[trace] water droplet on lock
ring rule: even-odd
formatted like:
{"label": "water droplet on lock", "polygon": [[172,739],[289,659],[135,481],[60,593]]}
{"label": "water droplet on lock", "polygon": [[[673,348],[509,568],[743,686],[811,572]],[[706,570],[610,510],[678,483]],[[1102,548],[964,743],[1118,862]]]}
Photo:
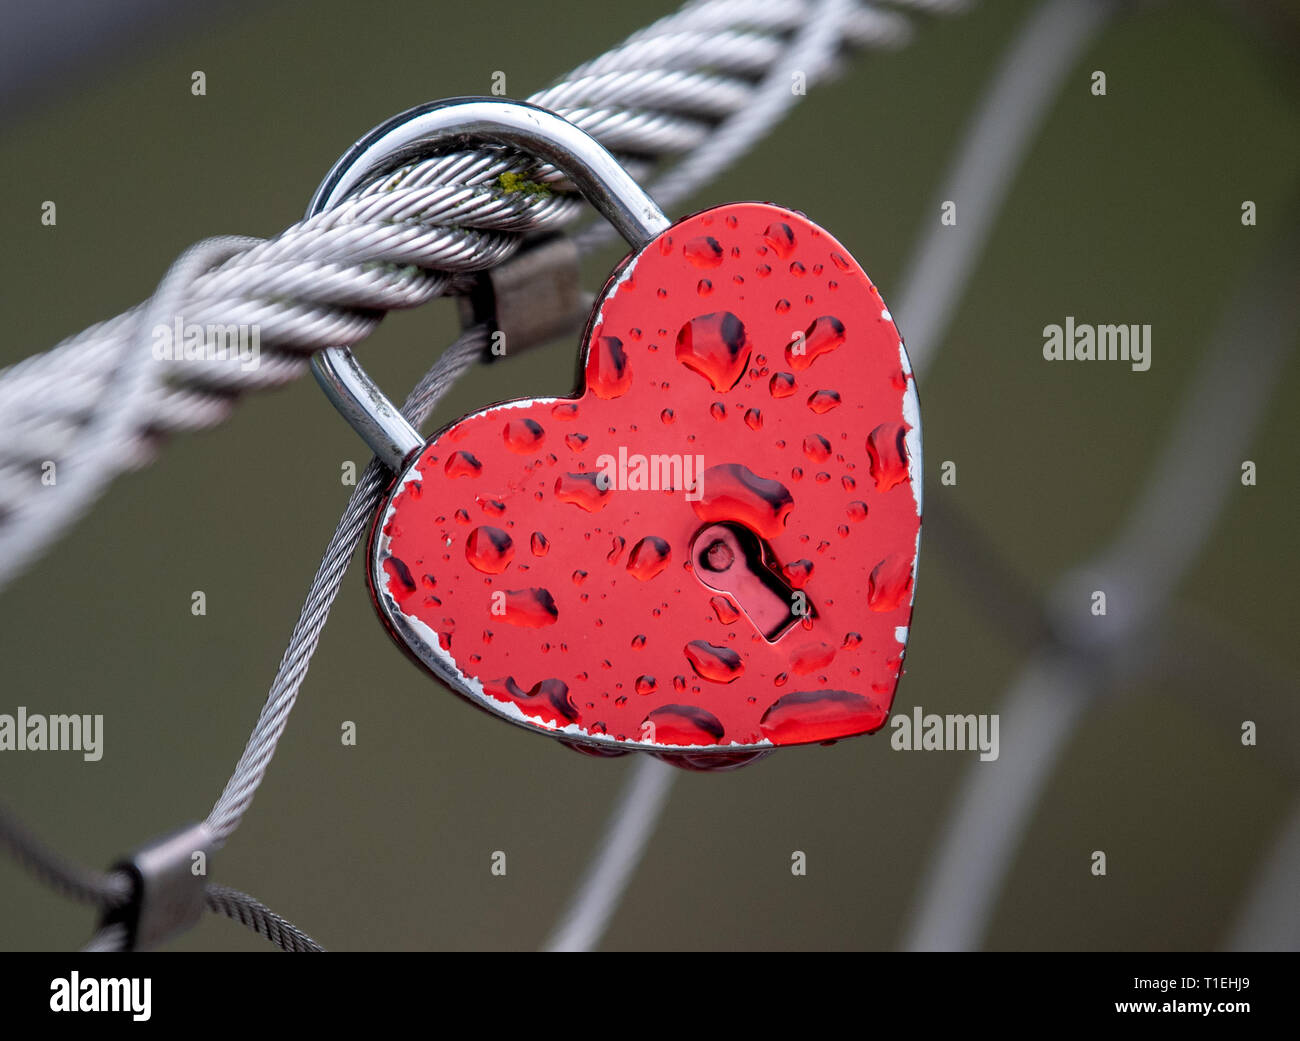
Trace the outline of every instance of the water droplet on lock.
{"label": "water droplet on lock", "polygon": [[831,644],[824,642],[816,642],[801,646],[791,654],[790,661],[791,670],[797,674],[803,675],[817,671],[826,667],[833,661],[836,651]]}
{"label": "water droplet on lock", "polygon": [[782,298],[777,301],[775,305],[775,309],[777,313],[787,313],[791,307],[789,300]]}
{"label": "water droplet on lock", "polygon": [[718,620],[725,625],[729,625],[739,617],[739,612],[729,599],[724,596],[715,596],[710,599],[710,604]]}
{"label": "water droplet on lock", "polygon": [[705,235],[692,238],[683,245],[683,252],[686,258],[695,266],[701,268],[714,268],[720,265],[723,259],[723,249],[719,242],[713,237]]}
{"label": "water droplet on lock", "polygon": [[806,559],[800,559],[788,563],[782,567],[782,574],[793,589],[800,589],[804,587],[814,571],[814,564]]}
{"label": "water droplet on lock", "polygon": [[751,408],[745,412],[744,420],[747,426],[754,430],[760,429],[763,424],[761,411],[756,408]]}
{"label": "water droplet on lock", "polygon": [[644,634],[639,634],[634,636],[631,642],[632,649],[643,649],[646,643],[646,638]]}
{"label": "water droplet on lock", "polygon": [[852,268],[851,262],[843,255],[837,252],[832,252],[830,256],[835,267],[842,271],[850,271]]}
{"label": "water droplet on lock", "polygon": [[400,604],[416,590],[416,584],[407,565],[400,559],[390,555],[383,561],[383,570],[390,576],[389,591]]}
{"label": "water droplet on lock", "polygon": [[803,277],[806,273],[806,268],[800,261],[795,261],[790,264],[789,269],[790,274],[796,277]]}
{"label": "water droplet on lock", "polygon": [[832,739],[839,736],[874,729],[882,723],[887,713],[872,700],[858,694],[839,690],[821,690],[788,693],[768,707],[760,721],[760,728],[764,736],[778,744],[802,743]]}
{"label": "water droplet on lock", "polygon": [[733,388],[747,369],[750,348],[742,321],[730,312],[717,312],[696,317],[684,324],[677,335],[675,351],[677,359],[688,368],[709,380],[715,390],[724,391]]}
{"label": "water droplet on lock", "polygon": [[503,620],[512,625],[527,628],[541,628],[555,623],[558,617],[558,609],[550,592],[543,588],[532,587],[520,590],[505,590],[505,608]]}
{"label": "water droplet on lock", "polygon": [[661,422],[666,425],[671,424],[674,420],[675,414],[672,408],[664,408],[660,414]]}
{"label": "water droplet on lock", "polygon": [[473,567],[486,574],[498,574],[506,570],[515,555],[512,541],[508,533],[501,529],[486,525],[475,528],[468,536],[465,548],[466,558]]}
{"label": "water droplet on lock", "polygon": [[715,645],[703,640],[697,640],[687,644],[684,649],[687,658],[697,675],[711,682],[726,684],[733,682],[743,674],[744,664],[738,653],[729,647]]}
{"label": "water droplet on lock", "polygon": [[796,392],[796,382],[793,374],[786,372],[779,372],[773,374],[769,382],[769,390],[773,398],[779,399],[791,396]]}
{"label": "water droplet on lock", "polygon": [[868,605],[873,611],[884,612],[894,610],[905,603],[912,586],[912,576],[913,560],[910,556],[895,552],[877,564],[870,574],[868,586]]}
{"label": "water droplet on lock", "polygon": [[576,419],[578,414],[578,404],[571,402],[561,402],[554,405],[551,410],[552,416],[558,420],[565,421]]}
{"label": "water droplet on lock", "polygon": [[820,462],[826,460],[831,455],[831,447],[827,439],[817,434],[810,434],[804,438],[802,447],[805,455],[811,460]]}
{"label": "water droplet on lock", "polygon": [[566,444],[572,451],[581,451],[586,445],[589,439],[587,434],[575,433],[566,434],[565,439]]}
{"label": "water droplet on lock", "polygon": [[718,718],[706,710],[695,706],[667,705],[650,712],[639,728],[643,740],[652,734],[654,743],[661,745],[707,745],[720,743],[726,731]]}
{"label": "water droplet on lock", "polygon": [[533,532],[530,538],[530,547],[533,555],[540,557],[544,556],[548,553],[550,546],[549,540],[540,532]]}
{"label": "water droplet on lock", "polygon": [[685,691],[687,685],[685,676],[679,675],[674,677],[673,684],[675,689],[678,693]]}
{"label": "water droplet on lock", "polygon": [[866,518],[868,514],[868,509],[867,504],[861,501],[853,501],[848,506],[846,511],[849,518],[855,522],[860,522]]}
{"label": "water droplet on lock", "polygon": [[793,254],[796,244],[795,236],[790,225],[784,222],[772,222],[765,230],[763,234],[764,242],[780,259],[787,259]]}
{"label": "water droplet on lock", "polygon": [[823,414],[838,406],[841,402],[841,398],[838,392],[827,389],[814,391],[807,400],[808,407],[815,413]]}
{"label": "water droplet on lock", "polygon": [[539,448],[544,439],[544,429],[533,419],[520,417],[510,420],[503,429],[503,436],[507,447],[514,452],[521,454],[531,453]]}
{"label": "water droplet on lock", "polygon": [[713,291],[713,283],[708,279],[700,279],[696,287],[698,295],[703,296],[710,295]]}
{"label": "water droplet on lock", "polygon": [[599,398],[608,400],[622,396],[632,385],[631,368],[621,340],[612,336],[599,336],[592,342],[587,367],[587,380],[589,388]]}
{"label": "water droplet on lock", "polygon": [[887,422],[876,427],[867,438],[866,446],[870,461],[870,472],[876,483],[877,491],[884,492],[907,480],[908,474],[905,440],[907,425],[900,422]]}
{"label": "water droplet on lock", "polygon": [[729,463],[708,467],[703,476],[703,493],[700,499],[691,502],[692,508],[700,519],[707,522],[735,521],[745,525],[763,537],[770,538],[780,533],[793,506],[793,499],[788,489],[779,482],[759,477],[742,464]]}
{"label": "water droplet on lock", "polygon": [[834,350],[843,344],[846,338],[845,327],[839,319],[828,315],[816,318],[807,328],[802,337],[793,339],[785,348],[785,355],[788,364],[797,371],[808,369],[818,357]]}
{"label": "water droplet on lock", "polygon": [[861,644],[862,640],[861,634],[853,631],[846,633],[842,644],[842,648],[850,648],[855,647]]}
{"label": "water droplet on lock", "polygon": [[567,473],[557,478],[555,489],[556,497],[562,502],[575,505],[590,513],[598,512],[606,506],[612,494],[610,489],[600,487],[598,480],[599,475],[594,473]]}
{"label": "water droplet on lock", "polygon": [[612,540],[611,548],[606,557],[607,562],[612,563],[617,563],[626,545],[626,539],[621,536],[614,536]]}
{"label": "water droplet on lock", "polygon": [[710,414],[715,420],[720,421],[724,420],[726,416],[726,409],[724,404],[720,402],[713,402],[710,407]]}
{"label": "water droplet on lock", "polygon": [[559,726],[579,722],[580,714],[569,693],[567,685],[555,678],[541,680],[526,693],[511,676],[501,680],[490,681],[483,684],[484,693],[497,700],[515,704],[528,715],[538,717],[555,726]]}
{"label": "water droplet on lock", "polygon": [[657,682],[653,676],[643,675],[638,677],[635,683],[636,692],[641,695],[648,695],[654,693],[657,688]]}
{"label": "water droplet on lock", "polygon": [[668,565],[671,553],[669,543],[659,536],[646,536],[637,542],[629,556],[627,567],[628,572],[641,581],[648,581],[662,572]]}
{"label": "water droplet on lock", "polygon": [[572,574],[572,580],[575,585],[580,585],[585,581],[588,576],[588,572],[579,569],[574,571]]}
{"label": "water droplet on lock", "polygon": [[482,472],[482,465],[476,457],[467,451],[457,451],[449,455],[444,467],[446,475],[453,478],[464,477],[476,477]]}

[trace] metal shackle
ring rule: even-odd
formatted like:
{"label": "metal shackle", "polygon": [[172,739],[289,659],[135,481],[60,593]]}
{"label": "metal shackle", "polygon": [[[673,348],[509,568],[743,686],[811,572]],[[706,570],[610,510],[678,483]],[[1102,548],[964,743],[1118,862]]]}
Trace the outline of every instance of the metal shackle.
{"label": "metal shackle", "polygon": [[[340,203],[357,188],[402,165],[448,149],[488,143],[515,148],[549,163],[568,175],[580,192],[635,250],[641,249],[671,224],[659,208],[605,148],[578,127],[554,113],[530,104],[493,98],[471,97],[442,100],[414,107],[382,123],[358,140],[334,165],[313,196],[306,215],[310,218]],[[424,439],[364,371],[348,346],[335,346],[317,352],[312,363],[314,375],[335,407],[389,468],[398,472],[411,454],[424,445]]]}

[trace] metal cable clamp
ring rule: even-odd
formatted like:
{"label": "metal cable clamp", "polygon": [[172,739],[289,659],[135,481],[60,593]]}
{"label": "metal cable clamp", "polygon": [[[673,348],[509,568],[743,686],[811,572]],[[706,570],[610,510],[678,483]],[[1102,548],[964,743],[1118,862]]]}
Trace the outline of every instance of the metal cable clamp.
{"label": "metal cable clamp", "polygon": [[462,328],[485,325],[493,336],[489,358],[517,354],[582,329],[590,314],[595,294],[583,292],[580,284],[579,253],[576,243],[563,233],[539,236],[526,242],[509,260],[480,274],[470,292],[458,299]]}
{"label": "metal cable clamp", "polygon": [[[133,894],[125,904],[108,912],[100,928],[123,924],[127,930],[126,950],[138,950],[154,948],[195,926],[205,911],[206,862],[213,849],[213,837],[204,824],[191,824],[152,840],[114,866],[115,870],[125,872],[132,880]],[[201,854],[202,871],[195,872],[195,857]]]}

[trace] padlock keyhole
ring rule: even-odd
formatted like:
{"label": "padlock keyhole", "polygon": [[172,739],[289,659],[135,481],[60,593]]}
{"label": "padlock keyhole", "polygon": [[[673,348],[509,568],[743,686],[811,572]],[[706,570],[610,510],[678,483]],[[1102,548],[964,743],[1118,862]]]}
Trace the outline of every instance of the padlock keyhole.
{"label": "padlock keyhole", "polygon": [[692,559],[697,576],[706,588],[729,595],[767,642],[776,642],[805,615],[812,612],[804,596],[788,584],[769,564],[770,554],[760,537],[745,526],[733,523],[719,523],[707,526],[697,533],[692,543]]}

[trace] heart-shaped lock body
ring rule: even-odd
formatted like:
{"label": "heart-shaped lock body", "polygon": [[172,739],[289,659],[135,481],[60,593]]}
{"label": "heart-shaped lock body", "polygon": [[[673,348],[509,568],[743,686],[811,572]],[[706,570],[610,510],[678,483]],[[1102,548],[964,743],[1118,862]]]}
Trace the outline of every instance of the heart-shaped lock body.
{"label": "heart-shaped lock body", "polygon": [[800,214],[767,204],[728,204],[682,219],[621,265],[600,296],[587,329],[579,397],[506,402],[472,413],[436,435],[397,478],[376,520],[369,551],[371,593],[388,630],[426,667],[464,697],[502,717],[598,754],[641,748],[699,768],[735,765],[774,747],[828,741],[873,732],[887,719],[900,671],[910,618],[920,527],[920,435],[917,399],[905,348],[878,292],[842,245]]}

